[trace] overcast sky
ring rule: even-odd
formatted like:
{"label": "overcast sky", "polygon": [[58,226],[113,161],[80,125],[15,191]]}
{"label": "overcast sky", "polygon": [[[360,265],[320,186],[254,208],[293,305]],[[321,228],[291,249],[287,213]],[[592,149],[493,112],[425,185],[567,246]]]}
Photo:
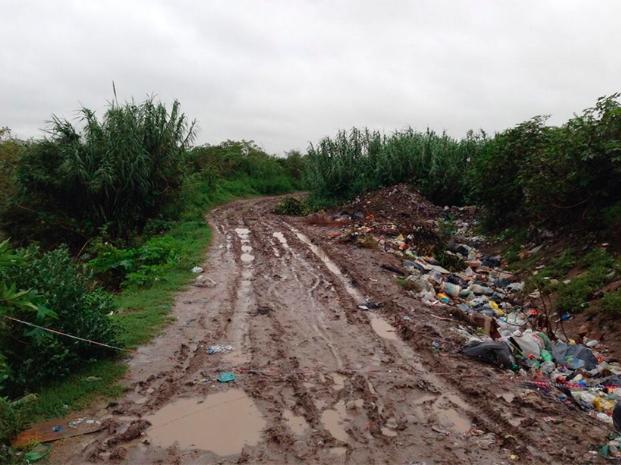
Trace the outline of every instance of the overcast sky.
{"label": "overcast sky", "polygon": [[199,120],[198,142],[216,143],[224,139],[252,139],[268,151],[278,154],[290,149],[306,149],[308,143],[354,125],[389,130],[406,127],[431,128],[461,137],[469,128],[497,131],[538,114],[552,114],[556,124],[595,102],[596,97],[620,90],[621,1],[529,0],[259,1],[160,1],[60,1],[0,0],[0,126],[8,126],[20,137],[38,136],[52,114],[74,118],[76,109],[83,105],[102,111],[112,96],[112,80],[120,99],[141,99],[152,93],[167,103],[177,98],[188,115]]}

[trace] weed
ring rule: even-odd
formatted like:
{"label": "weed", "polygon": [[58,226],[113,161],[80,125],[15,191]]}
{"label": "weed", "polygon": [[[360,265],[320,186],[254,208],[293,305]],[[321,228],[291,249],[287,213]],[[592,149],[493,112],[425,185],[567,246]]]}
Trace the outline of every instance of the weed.
{"label": "weed", "polygon": [[621,290],[617,290],[605,294],[601,301],[601,308],[606,312],[612,315],[617,316],[621,316]]}
{"label": "weed", "polygon": [[274,208],[274,213],[281,215],[300,216],[306,215],[309,212],[304,202],[297,199],[293,197],[286,197]]}

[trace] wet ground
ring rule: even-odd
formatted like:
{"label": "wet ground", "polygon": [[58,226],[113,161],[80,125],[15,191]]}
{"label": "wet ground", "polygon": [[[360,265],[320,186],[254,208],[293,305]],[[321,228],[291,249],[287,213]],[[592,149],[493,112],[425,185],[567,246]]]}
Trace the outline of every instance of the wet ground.
{"label": "wet ground", "polygon": [[[212,211],[209,218],[215,232],[199,286],[190,287],[178,296],[174,310],[175,321],[158,337],[135,353],[129,364],[125,395],[119,401],[83,412],[105,421],[106,428],[98,433],[55,443],[51,463],[197,464],[270,463],[339,464],[572,464],[597,462],[593,445],[604,442],[608,430],[595,420],[549,397],[523,387],[514,375],[461,357],[452,332],[460,324],[445,310],[426,307],[403,293],[392,274],[382,267],[392,258],[377,251],[326,240],[328,228],[308,225],[302,219],[275,216],[271,212],[278,199],[264,198],[236,202]],[[236,381],[221,383],[217,376],[232,371]],[[358,305],[381,302],[382,307],[365,312]],[[219,344],[233,349],[210,354],[209,347]]]}

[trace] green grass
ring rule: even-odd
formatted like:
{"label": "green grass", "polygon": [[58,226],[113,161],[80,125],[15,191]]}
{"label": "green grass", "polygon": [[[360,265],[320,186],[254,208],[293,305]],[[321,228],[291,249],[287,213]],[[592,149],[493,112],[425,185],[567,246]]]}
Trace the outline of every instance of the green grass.
{"label": "green grass", "polygon": [[73,374],[61,381],[53,382],[45,387],[37,394],[38,398],[19,409],[20,423],[26,423],[48,418],[62,416],[72,411],[87,407],[97,397],[116,397],[122,393],[122,388],[117,381],[122,377],[126,370],[126,366],[121,362],[114,360],[100,360],[89,365],[79,372]]}
{"label": "green grass", "polygon": [[621,316],[621,290],[617,290],[612,292],[605,294],[601,302],[601,308],[607,313],[611,315],[617,316]]}
{"label": "green grass", "polygon": [[[171,318],[170,312],[176,294],[189,284],[195,275],[191,271],[192,266],[203,263],[212,232],[203,217],[210,208],[237,198],[254,196],[258,194],[245,177],[238,179],[219,180],[215,184],[198,181],[188,187],[184,205],[185,209],[179,221],[163,235],[173,239],[180,258],[175,266],[165,271],[157,283],[147,288],[126,288],[115,297],[120,309],[113,317],[120,328],[120,342],[129,348],[134,348],[157,335]],[[72,411],[82,409],[98,398],[113,398],[119,396],[123,389],[119,382],[126,370],[125,364],[120,360],[99,360],[66,378],[43,387],[37,394],[38,398],[20,410],[20,416],[27,422],[64,415]]]}

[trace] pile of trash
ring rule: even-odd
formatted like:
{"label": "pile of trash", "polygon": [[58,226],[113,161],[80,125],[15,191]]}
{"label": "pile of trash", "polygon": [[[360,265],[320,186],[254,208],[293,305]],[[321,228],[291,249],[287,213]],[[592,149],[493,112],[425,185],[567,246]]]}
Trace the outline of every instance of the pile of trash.
{"label": "pile of trash", "polygon": [[474,325],[482,327],[482,331],[468,335],[468,341],[462,350],[463,354],[500,367],[530,374],[534,387],[545,389],[558,388],[560,401],[571,400],[600,420],[613,424],[612,413],[621,398],[621,365],[607,361],[601,350],[605,348],[596,340],[565,340],[552,329],[551,316],[535,305],[539,296],[537,292],[524,296],[524,282],[516,280],[512,274],[502,269],[500,256],[483,256],[474,248],[465,244],[460,244],[452,249],[463,258],[467,265],[465,271],[451,272],[438,265],[432,257],[406,257],[403,263],[409,274],[404,281],[412,283],[420,300],[430,305],[442,304],[452,306]]}
{"label": "pile of trash", "polygon": [[[439,207],[432,204],[405,186],[399,185],[360,197],[337,216],[349,220],[340,237],[364,247],[378,247],[399,257],[403,267],[395,270],[404,288],[418,297],[423,303],[433,306],[445,305],[452,307],[451,311],[480,329],[463,333],[467,341],[461,352],[466,356],[521,373],[532,387],[556,392],[559,401],[574,403],[602,421],[613,424],[613,411],[621,423],[621,366],[606,359],[600,341],[585,338],[570,340],[553,328],[553,318],[541,303],[539,291],[525,293],[525,283],[503,268],[501,256],[486,256],[479,249],[485,238],[471,234],[476,224],[473,208]],[[452,228],[449,235],[443,233],[446,223]]]}

